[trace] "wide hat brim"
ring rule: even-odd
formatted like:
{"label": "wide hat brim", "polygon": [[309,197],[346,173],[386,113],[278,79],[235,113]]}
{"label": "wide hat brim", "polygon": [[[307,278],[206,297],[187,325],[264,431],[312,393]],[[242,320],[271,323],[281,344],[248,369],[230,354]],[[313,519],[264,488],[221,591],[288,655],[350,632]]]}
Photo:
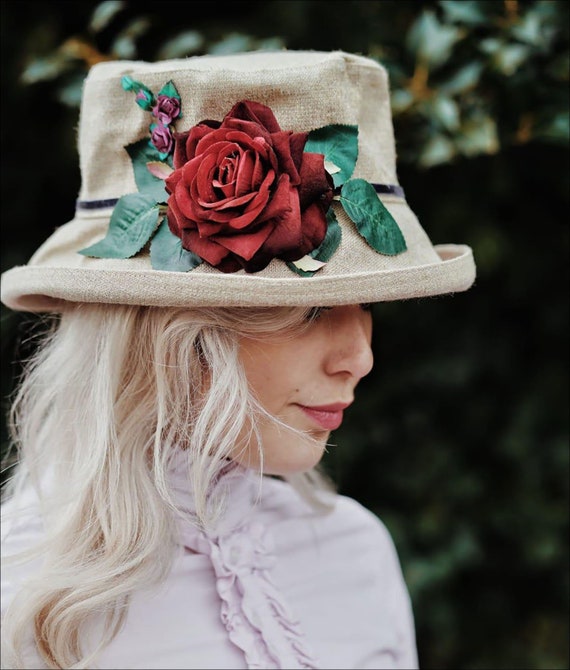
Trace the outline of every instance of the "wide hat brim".
{"label": "wide hat brim", "polygon": [[131,259],[100,259],[83,256],[77,251],[103,238],[108,225],[110,213],[78,213],[75,219],[59,228],[40,248],[27,265],[13,268],[2,275],[1,300],[11,309],[38,312],[64,311],[67,304],[80,302],[139,305],[165,307],[220,306],[289,306],[338,305],[411,299],[465,291],[473,285],[476,273],[472,251],[467,245],[449,244],[433,246],[404,199],[385,195],[381,199],[398,223],[409,248],[396,256],[383,255],[373,250],[360,235],[348,217],[339,208],[337,215],[342,227],[343,243],[327,265],[310,277],[299,276],[291,271],[283,261],[275,260],[261,273],[223,273],[205,264],[186,272],[154,270],[147,250]]}

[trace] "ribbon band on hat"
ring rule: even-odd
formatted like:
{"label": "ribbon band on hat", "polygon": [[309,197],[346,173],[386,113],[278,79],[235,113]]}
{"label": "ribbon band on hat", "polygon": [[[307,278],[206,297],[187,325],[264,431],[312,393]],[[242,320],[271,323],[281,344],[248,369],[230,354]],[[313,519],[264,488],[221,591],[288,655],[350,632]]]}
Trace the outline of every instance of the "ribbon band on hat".
{"label": "ribbon band on hat", "polygon": [[[76,209],[83,210],[89,210],[104,209],[115,206],[120,198],[110,198],[112,199],[96,200],[91,201],[79,200],[76,201]],[[404,190],[400,185],[380,184],[372,183],[373,188],[375,189],[376,193],[388,195],[393,195],[397,197],[405,198]]]}

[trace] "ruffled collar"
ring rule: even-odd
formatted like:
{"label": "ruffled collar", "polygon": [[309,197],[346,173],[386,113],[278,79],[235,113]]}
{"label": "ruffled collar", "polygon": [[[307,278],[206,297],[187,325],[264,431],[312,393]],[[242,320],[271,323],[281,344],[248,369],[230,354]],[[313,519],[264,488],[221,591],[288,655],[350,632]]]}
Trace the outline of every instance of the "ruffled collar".
{"label": "ruffled collar", "polygon": [[[265,479],[260,473],[242,466],[234,461],[227,461],[211,484],[207,493],[208,504],[215,505],[221,502],[221,510],[215,521],[202,530],[209,537],[223,536],[235,530],[246,522],[255,512],[260,503]],[[179,452],[172,461],[169,473],[169,479],[174,502],[181,519],[180,527],[187,533],[190,526],[199,527],[196,512],[196,506],[193,486],[188,470],[185,452]]]}
{"label": "ruffled collar", "polygon": [[264,477],[231,461],[224,467],[209,491],[210,496],[223,495],[225,501],[224,510],[214,528],[202,529],[191,520],[195,515],[195,503],[183,453],[176,461],[171,472],[171,484],[177,509],[180,513],[180,538],[184,547],[192,552],[209,556],[214,570],[217,592],[220,598],[220,616],[232,643],[243,651],[248,668],[268,669],[279,668],[297,668],[312,669],[320,667],[307,644],[299,623],[273,579],[273,570],[276,560],[274,540],[261,512]]}

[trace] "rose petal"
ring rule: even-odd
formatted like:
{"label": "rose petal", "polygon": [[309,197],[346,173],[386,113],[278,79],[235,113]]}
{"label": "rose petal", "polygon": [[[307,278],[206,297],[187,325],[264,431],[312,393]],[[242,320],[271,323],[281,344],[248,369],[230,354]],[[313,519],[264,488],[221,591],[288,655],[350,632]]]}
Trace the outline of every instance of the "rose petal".
{"label": "rose petal", "polygon": [[[280,233],[283,239],[282,223],[276,227],[273,235],[268,240],[262,251],[270,251],[274,256],[286,261],[294,261],[316,249],[322,242],[326,234],[327,224],[325,215],[318,204],[314,203],[301,214],[298,223],[299,237],[295,244],[290,244],[287,248],[285,244],[286,240],[278,238]],[[294,217],[288,222],[290,233],[294,230],[296,221]]]}
{"label": "rose petal", "polygon": [[258,192],[254,191],[244,195],[240,197],[229,197],[216,203],[208,206],[214,207],[221,212],[228,209],[232,208],[237,210],[239,208],[243,205],[246,204],[258,196]]}
{"label": "rose petal", "polygon": [[302,210],[315,201],[322,200],[323,206],[327,210],[333,195],[333,185],[332,178],[327,173],[324,168],[324,156],[321,154],[306,152],[303,156],[301,167],[301,184],[299,188],[299,196]]}
{"label": "rose petal", "polygon": [[274,114],[270,108],[258,102],[245,100],[236,103],[224,119],[224,123],[229,119],[241,119],[247,121],[251,121],[263,127],[270,133],[279,132],[281,129]]}
{"label": "rose petal", "polygon": [[222,127],[227,133],[238,132],[248,136],[253,141],[260,138],[267,145],[271,145],[271,134],[268,130],[258,123],[234,118],[229,118],[223,122]]}
{"label": "rose petal", "polygon": [[291,211],[291,197],[298,203],[298,197],[297,190],[291,184],[287,174],[280,175],[275,189],[262,215],[259,220],[263,221],[280,218]]}
{"label": "rose petal", "polygon": [[176,186],[182,177],[182,174],[180,170],[175,170],[166,178],[165,183],[165,188],[169,193],[173,193]]}
{"label": "rose petal", "polygon": [[182,167],[188,159],[186,148],[187,141],[189,132],[178,133],[176,132],[173,134],[174,140],[173,164],[175,169]]}
{"label": "rose petal", "polygon": [[231,201],[224,204],[224,208],[219,206],[209,212],[208,220],[220,222],[226,221],[231,228],[235,230],[243,229],[255,221],[261,222],[267,219],[265,216],[260,216],[267,204],[270,196],[270,190],[275,178],[274,172],[270,171],[266,176],[259,190],[244,209],[234,208]]}
{"label": "rose petal", "polygon": [[188,170],[184,167],[184,176],[187,182],[192,179],[190,193],[192,198],[198,203],[203,206],[210,204],[218,204],[219,198],[213,184],[215,172],[218,164],[216,154],[207,154],[197,159],[200,161],[194,175],[195,165],[189,164]]}
{"label": "rose petal", "polygon": [[[176,141],[173,163],[176,169],[180,168],[189,160],[193,159],[196,155],[196,146],[202,138],[212,132],[213,128],[209,124],[215,122],[203,122],[195,126],[187,133],[182,133],[180,142]],[[185,136],[185,142],[182,141],[182,136]],[[218,123],[216,127],[220,125]]]}
{"label": "rose petal", "polygon": [[165,180],[173,172],[173,168],[171,168],[168,164],[158,161],[151,161],[146,163],[146,166],[149,172],[154,176],[160,179]]}
{"label": "rose petal", "polygon": [[201,238],[196,230],[183,230],[181,238],[183,248],[196,254],[212,265],[216,266],[228,255],[229,251],[215,241],[208,239]]}
{"label": "rose petal", "polygon": [[[245,149],[249,148],[254,150],[259,151],[259,147],[256,146],[254,139],[245,133],[240,131],[221,128],[206,135],[199,140],[196,146],[195,155],[202,155],[209,151],[219,149],[215,145],[220,144],[224,145],[228,144],[234,144]],[[269,145],[263,149],[263,153],[267,153]]]}
{"label": "rose petal", "polygon": [[326,212],[323,208],[320,202],[316,202],[305,209],[301,214],[301,224],[303,241],[299,249],[303,254],[309,253],[315,249],[321,244],[325,237],[327,229]]}
{"label": "rose petal", "polygon": [[255,162],[252,174],[252,187],[258,188],[261,184],[263,180],[264,174],[267,169],[258,153],[255,153]]}
{"label": "rose petal", "polygon": [[[288,174],[293,185],[298,185],[300,181],[299,171],[291,153],[291,148],[290,144],[291,134],[290,132],[281,131],[272,135],[271,138],[273,143],[273,147],[278,159],[279,171],[284,172]],[[299,164],[302,163],[299,156]],[[305,142],[307,136],[305,134]]]}
{"label": "rose petal", "polygon": [[249,261],[264,243],[272,231],[272,225],[267,224],[257,231],[249,233],[243,233],[239,235],[226,236],[218,235],[216,241],[243,259]]}
{"label": "rose petal", "polygon": [[218,166],[217,177],[213,182],[214,187],[218,189],[223,193],[224,197],[232,197],[236,195],[236,178],[239,161],[237,157],[233,156],[234,157],[225,157]]}
{"label": "rose petal", "polygon": [[230,253],[215,267],[220,271],[226,273],[231,273],[236,272],[242,269],[243,265],[239,258]]}
{"label": "rose petal", "polygon": [[251,150],[247,150],[241,155],[237,166],[236,179],[236,195],[242,195],[257,189],[252,180],[255,165],[255,154]]}
{"label": "rose petal", "polygon": [[191,226],[193,223],[183,216],[176,202],[175,196],[171,196],[168,201],[167,218],[169,227],[172,233],[178,237],[181,237],[183,228],[187,226]]}
{"label": "rose petal", "polygon": [[263,254],[272,258],[293,252],[294,259],[298,259],[308,251],[304,250],[296,255],[295,251],[302,244],[303,238],[301,227],[301,215],[296,187],[289,185],[289,197],[287,203],[288,207],[279,218],[274,219],[275,223],[272,233],[268,238],[262,249]]}
{"label": "rose petal", "polygon": [[245,228],[256,220],[265,207],[267,203],[269,196],[268,190],[260,189],[256,196],[246,208],[242,214],[238,216],[235,216],[228,221],[228,224],[232,229],[237,230]]}

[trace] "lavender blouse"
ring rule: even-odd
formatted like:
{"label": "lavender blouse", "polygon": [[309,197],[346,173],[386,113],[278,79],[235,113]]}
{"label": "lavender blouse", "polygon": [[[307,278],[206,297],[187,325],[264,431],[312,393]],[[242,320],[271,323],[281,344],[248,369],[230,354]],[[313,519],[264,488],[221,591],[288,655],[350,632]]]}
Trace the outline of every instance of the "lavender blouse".
{"label": "lavender blouse", "polygon": [[[187,522],[180,522],[180,547],[167,583],[133,595],[124,627],[99,658],[97,666],[102,669],[187,669],[282,668],[363,669],[398,668],[413,669],[418,667],[412,611],[395,548],[387,529],[376,517],[352,499],[337,495],[335,509],[327,514],[317,513],[286,483],[266,476],[262,481],[261,492],[257,473],[234,466],[217,482],[229,492],[227,511],[215,533],[204,533]],[[37,521],[10,527],[3,542],[6,554],[18,550],[40,536]],[[187,512],[193,509],[191,489],[182,468],[172,474],[179,509]],[[21,576],[2,570],[2,606],[7,604]],[[44,667],[38,659],[32,667]]]}

